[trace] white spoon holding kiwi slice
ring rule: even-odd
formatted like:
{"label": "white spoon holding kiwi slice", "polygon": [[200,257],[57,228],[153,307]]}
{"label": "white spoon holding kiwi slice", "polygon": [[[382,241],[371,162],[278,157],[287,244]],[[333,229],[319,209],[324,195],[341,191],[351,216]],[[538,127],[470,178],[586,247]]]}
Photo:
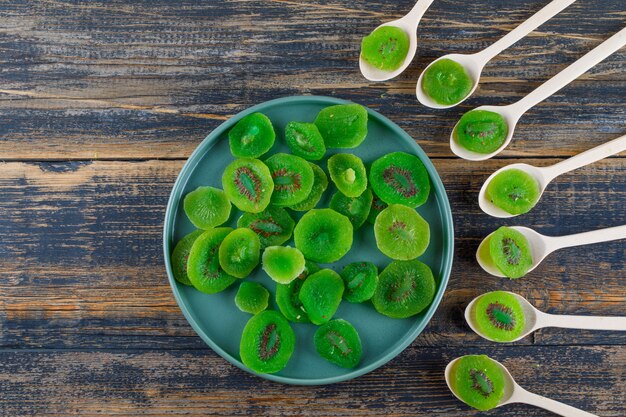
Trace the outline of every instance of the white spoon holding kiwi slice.
{"label": "white spoon holding kiwi slice", "polygon": [[626,151],[626,135],[625,135],[596,147],[553,165],[545,167],[536,167],[532,165],[521,163],[511,164],[496,171],[486,180],[481,189],[478,197],[479,205],[483,212],[491,216],[501,218],[510,218],[530,211],[540,199],[549,183],[557,177],[563,174],[585,166],[610,156]]}

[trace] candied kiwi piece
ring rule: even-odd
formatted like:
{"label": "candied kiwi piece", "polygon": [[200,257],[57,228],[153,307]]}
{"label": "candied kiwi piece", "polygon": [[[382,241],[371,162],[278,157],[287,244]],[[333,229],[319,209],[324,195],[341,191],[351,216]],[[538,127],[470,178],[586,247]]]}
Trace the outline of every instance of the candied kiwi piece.
{"label": "candied kiwi piece", "polygon": [[512,228],[502,226],[493,233],[489,239],[489,252],[492,260],[501,273],[507,277],[513,279],[521,278],[529,271],[533,264],[533,260],[529,243],[522,233]]}
{"label": "candied kiwi piece", "polygon": [[268,206],[264,211],[257,213],[244,213],[239,219],[237,223],[237,227],[247,227],[256,233],[259,237],[262,248],[280,245],[290,239],[296,222],[293,219],[285,209],[280,207]]}
{"label": "candied kiwi piece", "polygon": [[229,132],[229,143],[232,155],[239,158],[257,158],[269,151],[274,144],[276,135],[270,119],[262,113],[257,112],[248,115],[239,120]]}
{"label": "candied kiwi piece", "polygon": [[231,204],[225,192],[213,187],[205,186],[201,186],[190,192],[184,198],[183,205],[185,213],[193,225],[198,228],[206,230],[220,225],[226,222],[230,216],[231,208]]}
{"label": "candied kiwi piece", "polygon": [[305,268],[298,278],[292,281],[288,284],[276,284],[276,302],[282,314],[290,321],[295,322],[306,323],[310,322],[307,314],[303,307],[299,297],[300,290],[302,285],[308,276],[322,269],[318,265],[305,259]]}
{"label": "candied kiwi piece", "polygon": [[240,158],[233,161],[226,167],[222,177],[222,183],[224,191],[230,200],[236,207],[245,212],[257,213],[263,211],[269,204],[274,188],[274,184],[268,167],[261,161],[257,159]]}
{"label": "candied kiwi piece", "polygon": [[313,209],[303,215],[294,229],[294,239],[296,247],[304,254],[305,258],[322,263],[329,263],[334,262],[340,259],[349,251],[352,246],[353,240],[353,227],[349,219],[345,216],[331,209]]}
{"label": "candied kiwi piece", "polygon": [[482,295],[474,302],[471,312],[475,324],[482,333],[494,341],[503,342],[509,342],[515,340],[523,333],[526,322],[523,309],[519,301],[513,294],[503,291],[494,291]]}
{"label": "candied kiwi piece", "polygon": [[394,26],[380,26],[362,40],[361,47],[361,58],[377,69],[385,71],[393,71],[401,67],[405,60],[409,50],[410,42],[408,34],[401,28]]}
{"label": "candied kiwi piece", "polygon": [[268,307],[269,297],[269,291],[262,285],[258,283],[246,281],[241,283],[236,294],[235,301],[236,306],[243,312],[253,314],[257,314],[264,310]]}
{"label": "candied kiwi piece", "polygon": [[233,229],[228,227],[220,227],[207,230],[197,237],[191,248],[188,258],[187,272],[189,279],[194,287],[200,291],[205,293],[212,294],[222,291],[230,286],[236,279],[221,268],[219,261],[219,247],[223,240]]}
{"label": "candied kiwi piece", "polygon": [[278,206],[287,206],[296,204],[306,199],[311,191],[314,180],[313,170],[308,162],[300,157],[283,153],[279,153],[273,155],[265,161],[269,168],[274,185],[274,189],[271,198],[271,204]]}
{"label": "candied kiwi piece", "polygon": [[368,216],[367,220],[370,224],[374,224],[376,218],[381,211],[388,207],[388,204],[383,201],[372,191],[372,195],[373,197],[371,207]]}
{"label": "candied kiwi piece", "polygon": [[188,258],[191,248],[197,237],[201,235],[204,232],[201,230],[196,230],[188,234],[178,241],[172,252],[170,260],[174,279],[184,285],[193,286],[187,274],[187,266]]}
{"label": "candied kiwi piece", "polygon": [[359,197],[348,197],[339,191],[337,191],[332,197],[329,206],[330,208],[347,217],[353,225],[354,230],[359,229],[364,224],[368,217],[371,208],[373,197],[370,190],[366,189]]}
{"label": "candied kiwi piece", "polygon": [[309,162],[310,165],[313,171],[314,179],[313,185],[310,193],[304,200],[288,207],[295,211],[307,211],[313,209],[317,205],[328,186],[329,182],[327,177],[322,168],[315,164]]}
{"label": "candied kiwi piece", "polygon": [[225,272],[237,278],[244,278],[248,276],[259,263],[261,246],[260,240],[257,234],[248,228],[238,228],[229,233],[224,239],[220,245],[218,253],[220,265]]}
{"label": "candied kiwi piece", "polygon": [[519,169],[507,169],[497,174],[489,183],[486,190],[486,197],[496,206],[510,214],[516,215],[526,213],[534,207],[539,199],[540,193],[540,188],[536,179],[531,175]]}
{"label": "candied kiwi piece", "polygon": [[316,331],[314,337],[314,344],[317,351],[321,357],[334,364],[344,368],[354,368],[360,362],[362,355],[362,346],[360,338],[355,328],[348,321],[341,319],[334,319],[320,326]]}
{"label": "candied kiwi piece", "polygon": [[344,290],[344,284],[342,279],[335,271],[328,269],[323,269],[307,277],[299,291],[299,298],[310,320],[314,324],[319,325],[328,322],[333,316],[338,308],[341,301]]}
{"label": "candied kiwi piece", "polygon": [[326,151],[324,140],[317,127],[314,123],[308,123],[293,121],[287,124],[285,128],[285,139],[289,148],[294,155],[301,157],[305,159],[314,161],[319,160],[325,155]]}
{"label": "candied kiwi piece", "polygon": [[371,299],[377,287],[379,279],[377,266],[370,262],[354,262],[345,266],[340,274],[344,282],[345,289],[343,297],[346,301],[353,303],[360,303]]}
{"label": "candied kiwi piece", "polygon": [[358,146],[363,142],[367,135],[367,121],[368,117],[367,110],[361,105],[352,103],[330,106],[323,109],[319,112],[314,122],[323,138],[327,148],[354,148]]}
{"label": "candied kiwi piece", "polygon": [[422,89],[432,100],[441,105],[454,105],[461,101],[469,95],[473,87],[473,81],[463,66],[457,62],[446,58],[437,60],[427,68],[422,79]]}
{"label": "candied kiwi piece", "polygon": [[405,260],[413,259],[423,254],[426,250],[430,241],[430,228],[428,223],[413,209],[403,205],[397,204],[391,204],[377,216],[374,226],[374,230],[377,247],[381,252],[392,259]]}
{"label": "candied kiwi piece", "polygon": [[303,254],[296,248],[285,246],[270,246],[264,250],[262,258],[262,266],[264,271],[269,275],[272,280],[282,284],[288,284],[299,276],[305,270],[305,260]]}
{"label": "candied kiwi piece", "polygon": [[450,374],[450,382],[451,388],[458,397],[464,402],[470,406],[479,410],[484,411],[492,409],[498,405],[504,394],[505,377],[499,365],[485,355],[469,355],[461,357],[452,367]]}
{"label": "candied kiwi piece", "polygon": [[402,204],[413,208],[421,206],[427,201],[430,191],[430,182],[429,175],[422,161],[417,156],[402,152],[393,152],[382,157],[373,162],[370,171],[369,178],[369,182],[374,193],[384,202],[388,204]]}
{"label": "candied kiwi piece", "polygon": [[431,269],[425,264],[417,260],[408,261],[393,261],[379,274],[379,282],[371,301],[378,312],[391,318],[405,318],[413,316],[423,311],[434,299],[436,284]]}
{"label": "candied kiwi piece", "polygon": [[265,310],[251,318],[244,327],[240,344],[240,354],[242,362],[249,368],[258,373],[275,373],[285,368],[294,351],[296,339],[295,334],[288,321],[278,312],[271,310]]}
{"label": "candied kiwi piece", "polygon": [[461,146],[470,151],[483,154],[488,154],[494,152],[501,147],[504,143],[508,134],[508,125],[505,119],[499,113],[483,110],[471,110],[463,115],[455,128],[453,132],[453,137]]}
{"label": "candied kiwi piece", "polygon": [[345,195],[349,197],[358,197],[367,189],[367,177],[366,170],[362,161],[359,157],[351,154],[336,154],[329,158],[328,163],[328,168],[331,179],[339,190]]}

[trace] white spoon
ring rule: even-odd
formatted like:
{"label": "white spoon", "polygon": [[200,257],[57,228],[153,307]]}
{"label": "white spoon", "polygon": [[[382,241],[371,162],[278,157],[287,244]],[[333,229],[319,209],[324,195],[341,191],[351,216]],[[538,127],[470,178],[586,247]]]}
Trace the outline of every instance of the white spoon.
{"label": "white spoon", "polygon": [[397,69],[393,71],[386,71],[373,67],[359,56],[359,65],[361,72],[365,78],[371,81],[383,81],[391,79],[399,75],[409,66],[415,55],[417,48],[417,40],[416,31],[422,17],[434,0],[418,0],[410,12],[400,19],[385,23],[377,27],[388,26],[395,26],[404,30],[409,37],[409,49],[402,65]]}
{"label": "white spoon", "polygon": [[[522,403],[532,405],[552,412],[561,416],[574,417],[598,417],[595,415],[581,410],[554,400],[529,392],[517,384],[507,369],[500,363],[490,358],[495,363],[500,367],[503,373],[505,382],[504,395],[496,407],[500,407],[508,404],[517,403]],[[450,362],[446,367],[445,372],[445,378],[449,389],[459,400],[463,401],[452,388],[450,375],[453,365],[463,357],[459,357]]]}
{"label": "white spoon", "polygon": [[[511,228],[523,234],[527,240],[530,247],[533,263],[527,274],[535,269],[543,260],[546,256],[558,249],[596,243],[604,242],[626,238],[626,225],[613,227],[570,235],[556,237],[543,235],[527,227],[513,226]],[[476,258],[480,266],[487,272],[492,275],[499,277],[504,277],[488,255],[489,251],[486,243],[493,234],[492,232],[480,244],[476,254]]]}
{"label": "white spoon", "polygon": [[493,173],[484,183],[479,193],[478,199],[480,208],[487,214],[494,217],[503,218],[515,217],[518,214],[511,214],[493,204],[486,196],[486,191],[489,184],[495,176],[504,171],[511,169],[515,169],[523,171],[535,178],[539,186],[540,191],[539,200],[550,182],[560,175],[593,163],[610,156],[626,151],[626,135],[625,135],[604,144],[588,150],[570,158],[553,165],[545,167],[537,167],[523,163],[512,164],[504,167]]}
{"label": "white spoon", "polygon": [[[416,86],[416,95],[419,102],[428,107],[438,109],[444,109],[456,106],[472,95],[477,88],[482,71],[487,63],[501,52],[509,47],[547,21],[571,4],[577,0],[553,0],[527,20],[492,45],[480,52],[473,54],[449,54],[441,57],[434,61],[421,73]],[[473,88],[467,96],[458,102],[450,105],[443,105],[436,102],[428,95],[424,91],[422,87],[422,82],[425,71],[435,63],[442,59],[450,59],[462,65],[470,76],[473,82]]]}
{"label": "white spoon", "polygon": [[458,122],[450,136],[450,146],[453,153],[462,158],[476,161],[488,159],[501,152],[511,141],[517,122],[524,113],[537,104],[549,97],[594,66],[618,50],[626,44],[626,27],[618,32],[550,79],[520,100],[512,104],[504,106],[480,106],[474,110],[484,110],[499,113],[505,120],[508,126],[508,134],[502,146],[492,153],[486,154],[477,153],[466,149],[454,139],[454,130],[458,126]]}
{"label": "white spoon", "polygon": [[[551,327],[574,329],[626,331],[626,317],[590,316],[559,315],[547,314],[535,308],[530,302],[520,295],[511,292],[507,292],[518,300],[523,310],[525,321],[525,328],[520,336],[509,342],[515,342],[542,328]],[[474,306],[478,299],[483,296],[478,296],[469,303],[465,310],[465,317],[466,321],[470,327],[475,333],[484,338],[491,341],[503,343],[492,339],[487,335],[483,333],[475,323],[475,316],[472,314]]]}

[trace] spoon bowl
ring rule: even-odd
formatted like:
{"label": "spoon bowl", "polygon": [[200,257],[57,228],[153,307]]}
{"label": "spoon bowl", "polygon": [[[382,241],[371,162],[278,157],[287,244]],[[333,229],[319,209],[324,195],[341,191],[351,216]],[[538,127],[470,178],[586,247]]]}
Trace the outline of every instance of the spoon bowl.
{"label": "spoon bowl", "polygon": [[403,72],[411,63],[416,53],[417,47],[417,37],[414,22],[411,22],[407,19],[408,15],[398,20],[384,23],[375,29],[386,26],[395,26],[401,28],[409,37],[409,49],[404,61],[400,67],[392,71],[387,71],[379,69],[371,65],[360,56],[359,57],[359,64],[360,70],[364,77],[370,81],[385,81],[394,78]]}

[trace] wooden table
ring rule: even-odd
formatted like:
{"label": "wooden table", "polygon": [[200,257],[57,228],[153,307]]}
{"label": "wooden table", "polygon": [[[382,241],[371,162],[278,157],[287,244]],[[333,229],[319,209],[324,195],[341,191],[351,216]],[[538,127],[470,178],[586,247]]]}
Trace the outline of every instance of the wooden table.
{"label": "wooden table", "polygon": [[[545,166],[626,133],[626,49],[619,52],[523,116],[511,147],[498,158],[475,164],[453,157],[447,144],[450,129],[463,112],[481,104],[508,104],[520,98],[625,25],[626,13],[623,0],[581,0],[488,64],[476,95],[458,108],[434,112],[418,104],[414,96],[415,80],[428,62],[445,53],[479,51],[537,11],[547,0],[436,0],[419,27],[417,59],[403,75],[389,82],[369,83],[359,74],[357,62],[361,37],[383,21],[398,18],[412,7],[411,0],[247,1],[97,1],[18,0],[0,2],[0,256],[0,415],[48,414],[297,415],[546,416],[547,412],[521,405],[483,414],[473,412],[449,394],[442,375],[446,362],[459,355],[482,352],[502,361],[524,387],[603,416],[626,416],[626,337],[619,333],[548,329],[512,345],[489,344],[472,333],[461,318],[466,302],[482,292],[498,289],[514,290],[550,313],[626,315],[625,244],[619,241],[552,254],[536,271],[518,282],[492,278],[481,271],[473,257],[480,239],[500,225],[523,224],[556,235],[626,224],[626,157],[614,157],[557,179],[532,213],[511,221],[497,221],[480,212],[476,198],[483,180],[496,169],[517,160]],[[455,264],[446,294],[432,322],[407,350],[378,370],[350,382],[318,387],[285,386],[257,378],[230,365],[206,346],[186,322],[172,296],[163,265],[161,238],[164,210],[172,184],[189,154],[212,129],[239,111],[265,100],[296,94],[319,94],[354,100],[381,112],[407,130],[431,157],[447,187],[456,226]]]}

